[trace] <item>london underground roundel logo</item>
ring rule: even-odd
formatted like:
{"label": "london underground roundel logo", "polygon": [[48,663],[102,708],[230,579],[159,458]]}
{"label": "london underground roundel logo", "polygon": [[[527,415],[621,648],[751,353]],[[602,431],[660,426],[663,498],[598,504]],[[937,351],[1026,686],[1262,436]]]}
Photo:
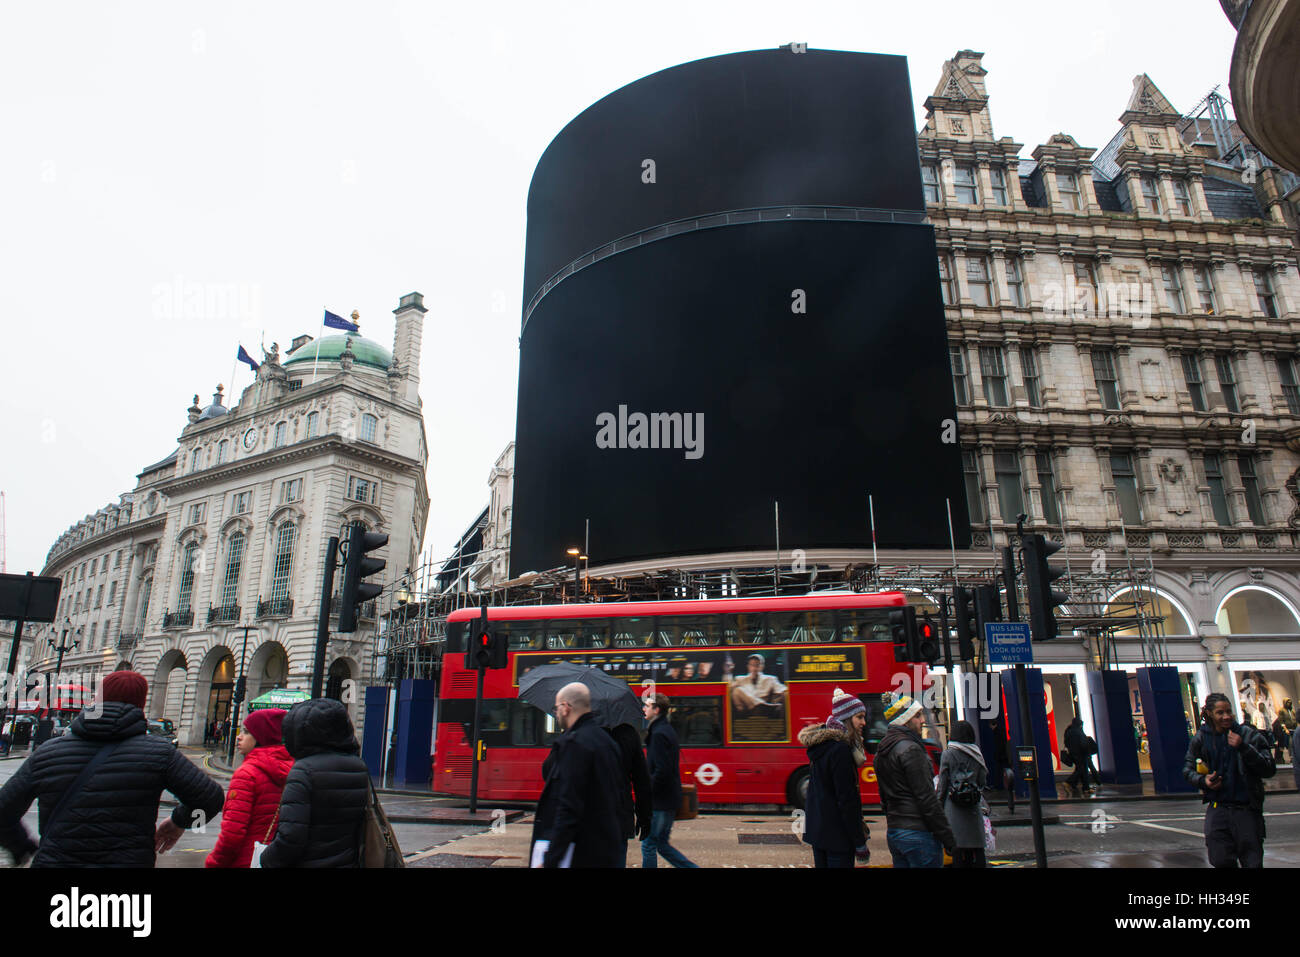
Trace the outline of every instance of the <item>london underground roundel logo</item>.
{"label": "london underground roundel logo", "polygon": [[699,782],[706,787],[716,784],[723,774],[716,765],[711,763],[704,763],[693,774]]}

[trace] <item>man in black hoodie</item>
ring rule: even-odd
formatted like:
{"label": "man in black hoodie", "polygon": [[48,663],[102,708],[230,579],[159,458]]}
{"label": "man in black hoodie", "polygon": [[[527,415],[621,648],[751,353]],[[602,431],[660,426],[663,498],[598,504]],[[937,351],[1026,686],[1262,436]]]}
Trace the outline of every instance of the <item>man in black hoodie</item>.
{"label": "man in black hoodie", "polygon": [[920,731],[924,726],[924,713],[919,703],[906,695],[895,698],[887,697],[886,718],[890,727],[876,750],[874,765],[879,785],[881,805],[887,816],[887,842],[895,868],[914,867],[941,867],[943,863],[941,846],[951,853],[955,848],[955,837],[936,793],[934,783],[935,770],[922,742]]}
{"label": "man in black hoodie", "polygon": [[[74,717],[69,733],[42,744],[0,791],[0,842],[20,863],[34,851],[33,867],[154,867],[156,853],[170,849],[188,828],[205,825],[220,814],[225,797],[221,786],[184,757],[167,738],[148,734],[144,711],[148,690],[147,680],[137,672],[117,671],[104,677],[101,688],[102,703]],[[39,799],[39,847],[20,822],[33,801]],[[157,824],[159,802],[163,789],[172,792],[180,802],[166,821]]]}
{"label": "man in black hoodie", "polygon": [[1217,868],[1262,868],[1265,828],[1262,810],[1264,801],[1264,779],[1275,775],[1276,767],[1267,738],[1255,728],[1237,723],[1229,698],[1214,692],[1208,696],[1202,714],[1204,723],[1190,742],[1183,769],[1184,779],[1202,789],[1202,801],[1207,806],[1204,831],[1210,865]]}

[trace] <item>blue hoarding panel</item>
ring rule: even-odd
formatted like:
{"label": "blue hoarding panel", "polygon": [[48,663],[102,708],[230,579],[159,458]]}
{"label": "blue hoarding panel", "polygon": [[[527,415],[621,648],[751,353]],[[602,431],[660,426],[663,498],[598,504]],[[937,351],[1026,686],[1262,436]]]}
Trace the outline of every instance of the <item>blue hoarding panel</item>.
{"label": "blue hoarding panel", "polygon": [[1178,671],[1173,667],[1145,667],[1136,669],[1149,748],[1149,755],[1155,789],[1162,793],[1187,792],[1196,789],[1182,777],[1182,768],[1190,740],[1184,711]]}
{"label": "blue hoarding panel", "polygon": [[1124,670],[1087,671],[1087,691],[1091,700],[1098,752],[1096,759],[1100,777],[1104,784],[1138,784],[1141,779],[1129,695],[1129,675]]}

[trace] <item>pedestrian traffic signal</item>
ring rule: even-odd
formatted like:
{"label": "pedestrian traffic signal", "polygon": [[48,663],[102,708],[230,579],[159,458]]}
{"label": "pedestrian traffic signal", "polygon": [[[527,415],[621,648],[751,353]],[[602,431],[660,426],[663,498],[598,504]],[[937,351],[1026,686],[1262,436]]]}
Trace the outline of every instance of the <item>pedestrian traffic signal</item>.
{"label": "pedestrian traffic signal", "polygon": [[1033,640],[1042,641],[1054,639],[1058,634],[1054,608],[1069,599],[1066,594],[1053,590],[1052,584],[1066,573],[1064,568],[1048,564],[1048,557],[1063,547],[1060,543],[1048,540],[1043,535],[1035,534],[1022,537],[1023,557],[1028,607]]}
{"label": "pedestrian traffic signal", "polygon": [[901,608],[891,609],[889,613],[889,623],[892,641],[894,645],[895,661],[915,661],[917,649],[917,624],[915,608],[907,605]]}
{"label": "pedestrian traffic signal", "polygon": [[971,590],[958,586],[953,589],[954,613],[958,644],[958,657],[963,661],[972,661],[975,656],[974,638],[979,632],[976,616],[976,608]]}
{"label": "pedestrian traffic signal", "polygon": [[338,632],[356,632],[357,609],[364,603],[377,597],[382,591],[382,585],[362,581],[363,579],[384,569],[387,565],[383,559],[366,558],[365,554],[385,546],[389,540],[389,535],[366,531],[362,524],[353,524],[349,531],[340,600],[338,626]]}
{"label": "pedestrian traffic signal", "polygon": [[916,657],[911,660],[924,660],[929,666],[933,667],[941,655],[941,650],[939,630],[931,617],[927,612],[917,623],[917,637],[915,653]]}

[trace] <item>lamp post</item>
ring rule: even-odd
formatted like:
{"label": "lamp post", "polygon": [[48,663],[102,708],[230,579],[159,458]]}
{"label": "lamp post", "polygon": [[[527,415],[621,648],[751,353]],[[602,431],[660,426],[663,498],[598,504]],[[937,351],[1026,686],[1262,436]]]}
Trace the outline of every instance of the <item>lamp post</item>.
{"label": "lamp post", "polygon": [[240,673],[235,686],[232,705],[232,720],[227,745],[227,763],[232,766],[235,747],[236,730],[240,727],[240,714],[246,691],[246,673],[245,669],[248,634],[252,626],[245,623],[243,644],[241,652]]}
{"label": "lamp post", "polygon": [[573,557],[574,561],[574,601],[579,601],[580,577],[580,571],[581,549],[576,547],[571,547],[566,550],[567,554]]}

